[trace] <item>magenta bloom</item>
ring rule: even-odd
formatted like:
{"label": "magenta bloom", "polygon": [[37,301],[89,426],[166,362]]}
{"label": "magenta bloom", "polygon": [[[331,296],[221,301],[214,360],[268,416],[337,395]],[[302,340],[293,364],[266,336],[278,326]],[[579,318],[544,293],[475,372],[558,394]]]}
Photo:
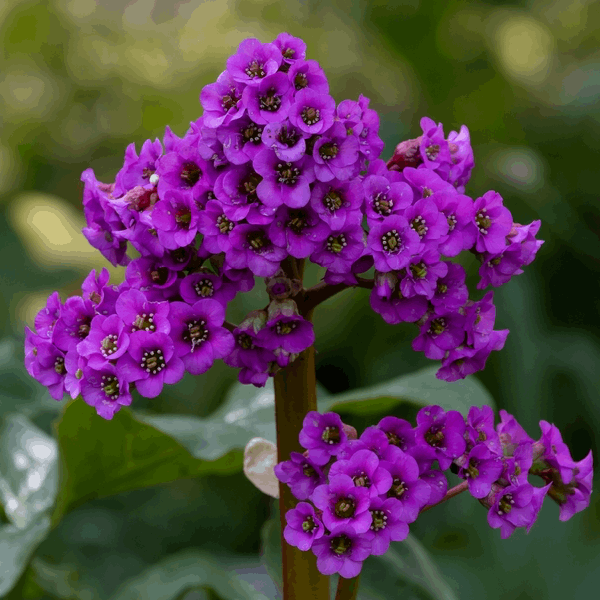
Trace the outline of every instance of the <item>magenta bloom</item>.
{"label": "magenta bloom", "polygon": [[327,182],[334,179],[347,180],[357,175],[360,168],[358,161],[358,154],[359,144],[356,137],[347,135],[346,129],[342,123],[337,122],[315,142],[312,155],[315,161],[315,174],[318,181]]}
{"label": "magenta bloom", "polygon": [[41,309],[36,316],[34,322],[37,335],[50,341],[52,338],[54,327],[61,314],[62,306],[59,294],[56,290],[48,297],[45,308]]}
{"label": "magenta bloom", "polygon": [[169,333],[171,327],[167,318],[169,311],[169,303],[165,302],[150,302],[144,293],[136,289],[132,289],[122,293],[119,297],[116,303],[116,313],[129,329],[131,333],[138,331]]}
{"label": "magenta bloom", "polygon": [[510,211],[504,207],[502,197],[497,193],[493,191],[488,191],[481,197],[476,200],[474,205],[475,211],[475,217],[474,222],[477,228],[477,238],[475,247],[478,252],[488,252],[494,254],[500,253],[506,247],[506,237],[509,233],[511,229],[513,221]]}
{"label": "magenta bloom", "polygon": [[147,140],[143,143],[139,157],[137,154],[134,142],[126,148],[124,165],[117,174],[115,180],[115,186],[112,194],[114,198],[119,198],[137,186],[152,186],[150,178],[155,172],[157,168],[157,162],[162,153],[162,144],[157,138],[155,141]]}
{"label": "magenta bloom", "polygon": [[243,84],[233,79],[228,71],[224,71],[219,76],[216,82],[205,86],[200,95],[200,102],[204,110],[203,117],[203,124],[209,128],[216,128],[229,123],[243,116],[245,107],[242,101],[242,95],[244,88]]}
{"label": "magenta bloom", "polygon": [[118,315],[114,314],[108,317],[101,315],[97,315],[92,319],[89,335],[81,342],[77,346],[77,351],[82,357],[86,358],[89,366],[94,369],[99,369],[106,365],[109,361],[116,360],[125,353],[129,345],[129,337],[126,331],[126,326]]}
{"label": "magenta bloom", "polygon": [[468,299],[468,289],[465,283],[466,275],[464,268],[460,264],[444,261],[448,268],[447,274],[439,278],[436,283],[434,294],[430,299],[436,313],[441,314],[447,312],[454,312],[464,305]]}
{"label": "magenta bloom", "polygon": [[31,358],[28,367],[28,371],[38,382],[47,387],[52,398],[58,401],[62,400],[65,390],[65,378],[67,374],[65,363],[65,354],[52,343],[45,341],[35,341],[35,352]]}
{"label": "magenta bloom", "polygon": [[471,447],[477,444],[484,444],[495,454],[501,455],[502,451],[497,433],[494,426],[494,411],[488,406],[477,407],[473,405],[469,410],[467,421],[467,441]]}
{"label": "magenta bloom", "polygon": [[324,241],[318,244],[317,248],[310,256],[311,261],[327,268],[332,272],[342,274],[350,272],[354,263],[362,256],[365,250],[365,235],[360,225],[360,222],[347,222],[344,227],[339,231],[332,232]]}
{"label": "magenta bloom", "polygon": [[316,465],[323,465],[327,463],[331,457],[337,455],[343,445],[348,439],[346,434],[340,417],[335,413],[329,412],[322,415],[315,411],[309,411],[305,417],[303,423],[303,427],[299,435],[299,441],[302,446],[309,451],[310,458]]}
{"label": "magenta bloom", "polygon": [[386,323],[391,324],[398,324],[404,322],[417,322],[426,314],[429,308],[429,301],[423,296],[416,295],[409,298],[404,297],[401,292],[400,287],[397,285],[392,292],[390,298],[380,296],[374,287],[369,298],[371,307],[376,313],[380,314]]}
{"label": "magenta bloom", "polygon": [[262,134],[262,141],[264,145],[274,151],[279,159],[285,161],[294,162],[298,160],[305,154],[306,146],[306,141],[301,131],[290,124],[287,118],[284,122],[269,123],[265,125]]}
{"label": "magenta bloom", "polygon": [[403,296],[408,297],[419,295],[431,300],[437,290],[437,281],[448,273],[448,263],[444,261],[440,261],[440,257],[438,252],[430,246],[425,249],[422,254],[412,257],[407,267],[405,276],[402,278],[399,285]]}
{"label": "magenta bloom", "polygon": [[85,402],[96,409],[97,414],[103,418],[108,420],[112,419],[115,413],[123,406],[131,405],[132,399],[129,389],[129,384],[119,373],[115,365],[107,363],[98,370],[87,368],[83,369],[84,377],[81,387],[81,394]]}
{"label": "magenta bloom", "polygon": [[284,537],[287,543],[304,551],[309,550],[315,541],[322,537],[325,532],[323,524],[317,516],[313,506],[307,502],[299,502],[295,508],[288,511],[285,516],[287,524],[284,530]]}
{"label": "magenta bloom", "polygon": [[222,277],[210,272],[201,271],[190,274],[180,280],[180,285],[179,292],[184,301],[189,304],[193,304],[197,301],[204,298],[209,298],[220,302],[224,306],[236,296],[236,292],[235,285],[227,281]]}
{"label": "magenta bloom", "polygon": [[391,541],[402,541],[409,535],[409,528],[407,523],[399,517],[402,512],[399,500],[395,498],[373,498],[371,501],[370,510],[372,517],[372,523],[369,530],[365,534],[365,539],[370,540],[372,544],[371,554],[378,556],[386,553],[389,548]]}
{"label": "magenta bloom", "polygon": [[317,486],[324,484],[326,480],[320,468],[315,462],[308,458],[297,452],[291,452],[289,461],[284,461],[275,465],[274,470],[276,476],[278,480],[288,485],[293,495],[298,499],[305,500],[310,497]]}
{"label": "magenta bloom", "polygon": [[408,421],[392,416],[386,416],[377,424],[377,428],[384,432],[388,440],[389,444],[396,446],[405,452],[414,446],[414,431],[412,426]]}
{"label": "magenta bloom", "polygon": [[328,575],[339,573],[341,577],[348,578],[356,577],[362,569],[362,563],[371,553],[371,542],[363,535],[357,534],[352,526],[337,526],[331,533],[320,538],[313,543],[312,550],[317,557],[317,568],[323,574]]}
{"label": "magenta bloom", "polygon": [[377,175],[369,175],[363,180],[363,185],[366,208],[365,212],[371,226],[373,222],[381,221],[387,217],[394,215],[404,215],[404,210],[412,204],[413,196],[410,186],[402,182],[392,182],[387,176]]}
{"label": "magenta bloom", "polygon": [[419,336],[414,339],[412,343],[413,350],[418,351],[423,351],[427,358],[440,360],[443,359],[447,351],[457,348],[463,341],[465,337],[464,320],[464,316],[457,312],[449,312],[442,315],[430,315],[426,322],[422,325]]}
{"label": "magenta bloom", "polygon": [[251,86],[258,85],[263,78],[276,73],[283,59],[282,55],[278,47],[272,43],[261,43],[257,38],[247,38],[241,42],[235,55],[232,56],[227,59],[227,71],[233,80]]}
{"label": "magenta bloom", "polygon": [[304,89],[309,89],[316,93],[325,95],[329,94],[329,86],[326,75],[319,65],[317,60],[298,60],[290,67],[288,75],[296,93]]}
{"label": "magenta bloom", "polygon": [[160,202],[155,206],[152,212],[152,222],[157,232],[160,243],[167,249],[173,250],[187,246],[193,242],[198,231],[199,211],[194,200],[189,195],[179,190],[167,190],[162,197]]}
{"label": "magenta bloom", "polygon": [[286,250],[280,246],[276,245],[269,235],[267,225],[249,225],[244,224],[236,227],[231,234],[231,246],[226,252],[226,260],[228,265],[236,269],[249,268],[257,277],[272,277],[277,271],[281,262],[287,255]]}
{"label": "magenta bloom", "polygon": [[79,296],[74,296],[67,299],[61,310],[60,316],[57,320],[53,331],[52,340],[60,350],[67,351],[73,349],[83,340],[88,336],[92,319],[95,315],[94,304],[89,300],[85,300]]}
{"label": "magenta bloom", "polygon": [[355,485],[351,477],[344,474],[338,474],[330,478],[329,483],[317,487],[310,498],[317,508],[323,510],[322,519],[324,524],[330,530],[342,525],[351,525],[357,533],[364,533],[369,529],[372,519],[369,509],[371,496],[369,490]]}
{"label": "magenta bloom", "polygon": [[366,488],[369,492],[372,498],[385,493],[389,490],[392,484],[392,479],[388,471],[384,468],[380,466],[380,461],[376,454],[367,449],[359,449],[349,459],[343,460],[338,459],[331,467],[329,474],[330,479],[339,474],[345,474],[351,478],[355,486]]}
{"label": "magenta bloom", "polygon": [[478,350],[488,345],[493,330],[496,314],[496,308],[493,303],[493,292],[488,292],[480,301],[468,304],[465,313],[466,318],[465,325],[467,345],[468,344]]}
{"label": "magenta bloom", "polygon": [[255,86],[250,86],[246,87],[243,93],[243,102],[247,108],[248,114],[255,123],[262,125],[269,123],[280,122],[287,118],[292,101],[293,91],[286,73],[278,72],[264,78]]}
{"label": "magenta bloom", "polygon": [[441,214],[445,216],[448,226],[447,235],[441,238],[438,249],[445,256],[452,257],[456,256],[463,250],[470,250],[475,243],[477,235],[477,229],[473,222],[475,215],[474,203],[471,198],[456,193],[438,192],[432,198]]}
{"label": "magenta bloom", "polygon": [[483,444],[478,444],[468,454],[465,465],[459,471],[459,476],[467,479],[470,493],[474,498],[484,498],[489,494],[493,483],[499,479],[504,467],[503,466],[501,456],[495,455]]}
{"label": "magenta bloom", "polygon": [[259,332],[256,339],[258,344],[267,349],[273,351],[279,347],[287,352],[297,354],[309,347],[314,343],[315,337],[312,323],[306,320],[300,315],[281,314],[267,322],[266,326]]}
{"label": "magenta bloom", "polygon": [[363,190],[361,180],[357,178],[342,182],[335,179],[326,183],[316,182],[313,186],[310,201],[311,206],[325,223],[334,231],[342,229],[348,220],[354,222],[361,220],[358,216],[363,202]]}
{"label": "magenta bloom", "polygon": [[289,111],[289,116],[290,122],[308,135],[321,134],[328,130],[334,122],[335,108],[335,101],[330,95],[319,93],[309,88],[304,88],[297,92],[295,96],[294,101]]}
{"label": "magenta bloom", "polygon": [[130,383],[135,382],[136,388],[142,396],[150,398],[157,397],[162,390],[164,383],[171,384],[177,383],[183,377],[185,369],[184,364],[180,358],[175,355],[174,343],[168,335],[163,333],[152,333],[145,331],[137,331],[130,335],[130,345],[128,353],[122,356],[117,363],[117,372],[119,377]]}
{"label": "magenta bloom", "polygon": [[441,470],[447,470],[455,457],[459,457],[465,452],[466,446],[464,435],[466,428],[464,418],[459,412],[453,410],[446,412],[439,406],[429,406],[420,410],[417,415],[417,426],[415,430],[415,440],[417,445],[422,447],[433,459],[437,459]]}
{"label": "magenta bloom", "polygon": [[297,62],[304,59],[306,54],[306,43],[301,39],[295,37],[286,32],[281,32],[273,42],[273,45],[279,49],[282,55],[282,59],[281,70],[285,71],[285,66],[293,65]]}
{"label": "magenta bloom", "polygon": [[237,165],[244,164],[252,160],[257,153],[264,148],[262,143],[263,125],[259,125],[246,116],[232,122],[226,126],[220,126],[217,131],[217,138],[222,145],[222,147],[225,159],[232,165]]}
{"label": "magenta bloom", "polygon": [[200,213],[199,219],[198,230],[204,235],[203,246],[209,253],[216,254],[230,250],[231,246],[231,234],[235,227],[235,223],[226,216],[222,204],[216,200],[209,200],[206,205],[205,210]]}
{"label": "magenta bloom", "polygon": [[428,247],[437,250],[438,241],[445,236],[449,228],[448,222],[444,214],[438,211],[436,204],[427,198],[418,200],[404,211],[404,216],[408,221],[410,226],[418,235],[421,242]]}

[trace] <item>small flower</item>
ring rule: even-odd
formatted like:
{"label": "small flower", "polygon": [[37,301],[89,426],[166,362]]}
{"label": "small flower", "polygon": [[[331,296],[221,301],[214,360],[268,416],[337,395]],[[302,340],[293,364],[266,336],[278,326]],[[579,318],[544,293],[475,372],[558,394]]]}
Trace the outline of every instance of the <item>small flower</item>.
{"label": "small flower", "polygon": [[288,511],[285,516],[287,524],[284,530],[284,537],[287,543],[298,548],[303,551],[309,550],[315,541],[323,537],[325,530],[323,524],[317,516],[313,506],[306,502],[299,502],[295,508]]}
{"label": "small flower", "polygon": [[337,455],[347,438],[341,419],[336,413],[329,412],[322,415],[315,411],[309,411],[305,417],[303,423],[303,427],[299,435],[300,444],[309,451],[311,459],[318,465],[323,465],[327,463],[331,456]]}
{"label": "small flower", "polygon": [[342,525],[333,529],[329,535],[325,535],[313,543],[312,550],[317,558],[317,568],[323,574],[328,575],[339,573],[341,577],[348,578],[356,577],[362,569],[362,563],[371,553],[371,542],[363,535],[357,534],[352,526]]}

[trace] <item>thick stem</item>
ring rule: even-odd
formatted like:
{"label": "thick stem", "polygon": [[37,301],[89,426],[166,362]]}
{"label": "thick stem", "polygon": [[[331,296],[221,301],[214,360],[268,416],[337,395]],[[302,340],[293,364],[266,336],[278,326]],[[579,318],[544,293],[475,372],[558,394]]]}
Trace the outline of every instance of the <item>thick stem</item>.
{"label": "thick stem", "polygon": [[[277,437],[278,462],[289,460],[291,451],[303,452],[298,439],[306,413],[317,409],[314,346],[303,352],[291,365],[277,373],[274,378],[275,396],[275,414]],[[283,600],[329,600],[329,585],[328,578],[317,570],[315,557],[312,552],[304,552],[287,544],[282,535]],[[280,493],[279,503],[282,533],[286,525],[285,515],[288,510],[295,507],[297,503],[288,486],[280,483],[279,487]],[[310,319],[310,313],[306,318]]]}
{"label": "thick stem", "polygon": [[468,481],[464,481],[450,489],[443,498],[434,504],[425,507],[420,510],[420,514],[446,501],[468,489]]}
{"label": "thick stem", "polygon": [[324,282],[321,282],[306,291],[304,295],[303,310],[308,311],[313,310],[316,306],[340,292],[349,289],[357,287],[372,289],[374,284],[373,280],[357,277],[357,283],[352,286],[342,283],[334,285],[329,285]]}
{"label": "thick stem", "polygon": [[338,583],[335,600],[356,600],[358,592],[360,574],[355,577],[348,579],[343,578],[340,576]]}

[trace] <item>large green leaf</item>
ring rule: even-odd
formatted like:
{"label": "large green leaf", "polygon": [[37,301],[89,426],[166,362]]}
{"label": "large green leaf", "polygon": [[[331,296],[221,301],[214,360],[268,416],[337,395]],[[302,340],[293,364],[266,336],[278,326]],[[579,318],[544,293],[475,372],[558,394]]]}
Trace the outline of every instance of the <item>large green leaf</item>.
{"label": "large green leaf", "polygon": [[57,481],[57,451],[55,442],[21,415],[11,415],[5,418],[0,434],[0,498],[8,523],[0,527],[0,596],[4,596],[18,580],[28,563],[30,556],[38,545],[46,536],[50,529],[50,519],[48,513],[55,500]]}
{"label": "large green leaf", "polygon": [[[417,539],[410,535],[404,542],[392,543],[387,553],[382,556],[369,556],[363,565],[358,595],[358,600],[387,600],[391,598],[402,598],[402,600],[457,600],[457,596],[443,578],[434,562]],[[263,529],[262,559],[270,575],[277,584],[281,586],[281,559],[280,524],[278,512],[275,508],[273,517],[266,522]]]}
{"label": "large green leaf", "polygon": [[241,454],[224,451],[218,461],[203,461],[191,455],[187,449],[174,439],[150,425],[136,420],[128,409],[120,410],[111,421],[106,421],[98,416],[93,408],[79,400],[70,402],[56,428],[60,452],[60,491],[52,518],[53,526],[70,509],[92,499],[181,479],[212,473],[225,473],[241,469]]}
{"label": "large green leaf", "polygon": [[267,600],[267,598],[237,576],[233,570],[235,563],[228,555],[220,556],[194,551],[185,551],[170,557],[151,567],[124,585],[112,596],[111,600],[137,600],[141,598],[145,600],[175,600],[187,591],[200,587],[212,589],[221,597],[227,600]]}

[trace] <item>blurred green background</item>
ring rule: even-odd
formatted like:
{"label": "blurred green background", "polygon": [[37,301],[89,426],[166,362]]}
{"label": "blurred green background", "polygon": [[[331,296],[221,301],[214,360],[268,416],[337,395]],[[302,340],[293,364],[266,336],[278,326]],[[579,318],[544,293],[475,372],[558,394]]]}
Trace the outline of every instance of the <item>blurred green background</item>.
{"label": "blurred green background", "polygon": [[[203,86],[214,81],[241,40],[252,36],[268,42],[283,30],[306,39],[309,57],[319,61],[329,77],[332,95],[339,101],[365,94],[380,115],[385,159],[399,141],[420,135],[419,119],[426,115],[444,123],[445,131],[469,126],[477,164],[467,193],[475,198],[491,188],[501,193],[518,223],[541,218],[544,243],[534,263],[495,294],[498,327],[512,329],[503,352],[493,355],[480,379],[500,406],[513,413],[535,438],[540,418],[556,423],[577,460],[592,448],[597,458],[600,426],[600,288],[600,214],[598,184],[600,145],[600,2],[591,0],[503,1],[245,1],[98,0],[3,1],[0,5],[0,320],[0,365],[8,366],[14,349],[20,362],[22,331],[56,288],[64,298],[77,292],[88,269],[108,266],[83,238],[80,172],[91,166],[101,181],[114,181],[128,143],[162,136],[167,123],[179,136],[201,113],[198,96]],[[37,550],[37,583],[49,598],[108,598],[121,583],[174,552],[188,547],[233,554],[252,572],[258,557],[261,526],[269,514],[269,501],[241,476],[239,459],[233,473],[204,476],[90,502],[71,512]],[[529,536],[520,531],[506,542],[487,527],[485,511],[469,498],[460,498],[427,514],[411,528],[434,557],[459,598],[502,599],[596,597],[600,579],[600,502],[594,497],[590,509],[561,524],[556,506],[547,506]],[[409,348],[414,330],[404,326],[390,327],[370,311],[365,290],[356,290],[329,301],[316,314],[318,379],[332,393],[370,385],[431,364]],[[201,377],[189,378],[154,401],[137,399],[136,407],[155,413],[178,413],[206,417],[218,408],[237,374],[221,365]],[[26,412],[48,434],[57,412],[46,403],[43,410]],[[261,303],[254,292],[232,309],[231,320]],[[188,593],[188,599],[219,597],[206,590]],[[115,281],[121,281],[123,269],[111,269]],[[43,568],[53,569],[42,586]]]}

